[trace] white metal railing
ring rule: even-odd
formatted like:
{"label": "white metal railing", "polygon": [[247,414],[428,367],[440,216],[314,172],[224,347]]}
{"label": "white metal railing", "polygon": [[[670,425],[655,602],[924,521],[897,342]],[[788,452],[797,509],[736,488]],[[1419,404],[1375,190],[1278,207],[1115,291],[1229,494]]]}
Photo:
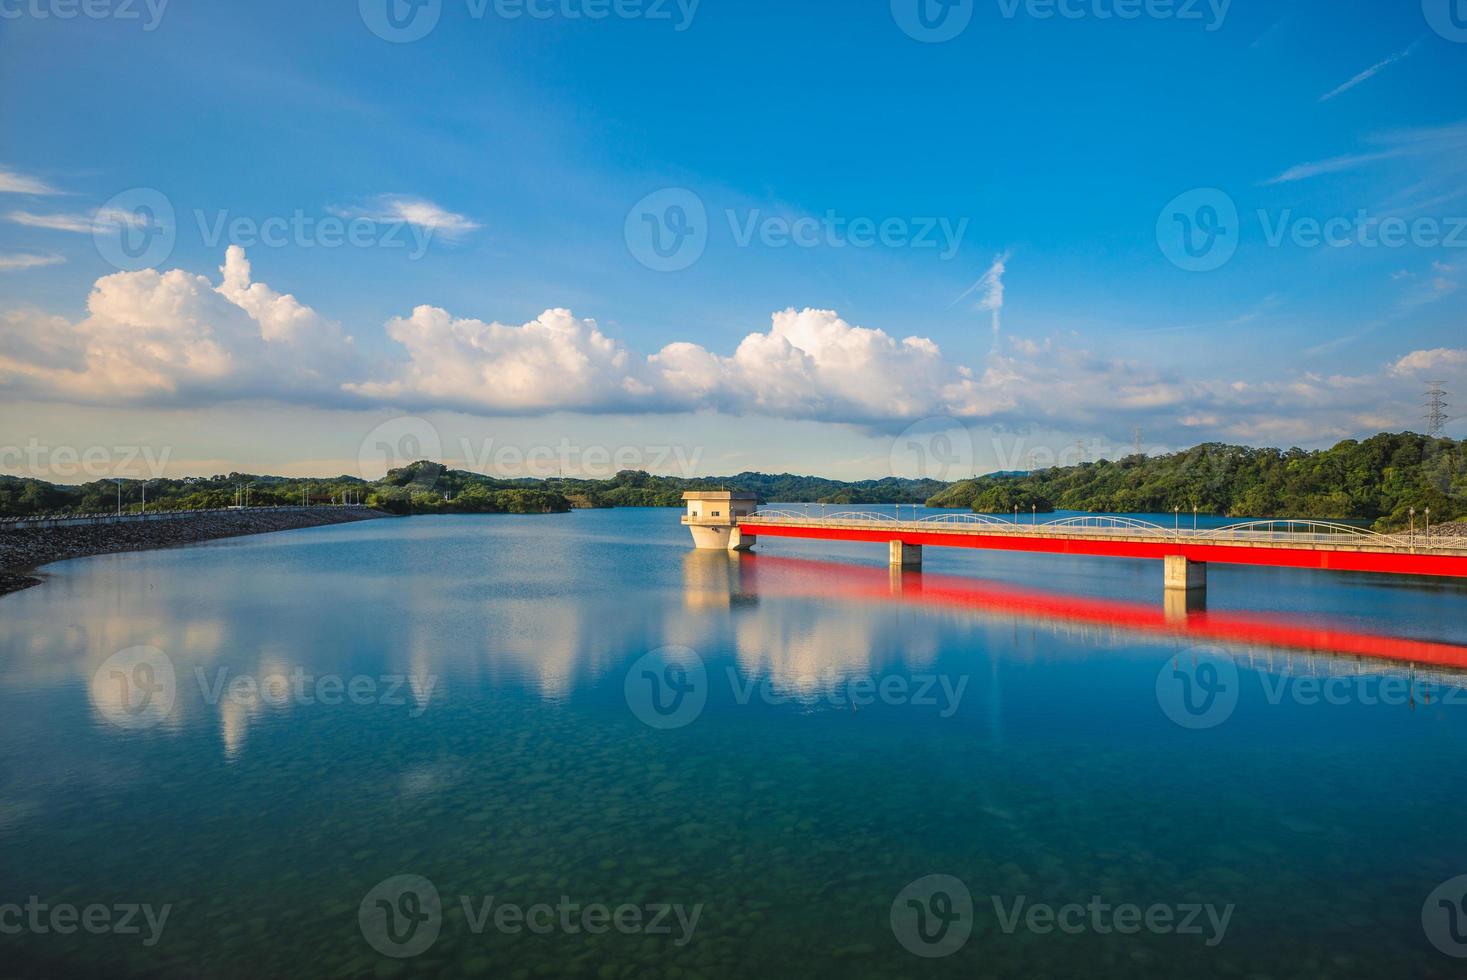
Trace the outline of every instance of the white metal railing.
{"label": "white metal railing", "polygon": [[1094,537],[1159,539],[1198,544],[1232,543],[1261,545],[1340,546],[1370,550],[1467,554],[1467,538],[1419,533],[1386,534],[1336,522],[1286,519],[1246,522],[1214,528],[1170,528],[1142,519],[1088,514],[1032,524],[985,515],[945,514],[905,522],[891,515],[872,512],[842,511],[824,517],[790,510],[772,510],[741,518],[740,522],[891,531],[932,532],[936,526],[945,531],[1035,537]]}

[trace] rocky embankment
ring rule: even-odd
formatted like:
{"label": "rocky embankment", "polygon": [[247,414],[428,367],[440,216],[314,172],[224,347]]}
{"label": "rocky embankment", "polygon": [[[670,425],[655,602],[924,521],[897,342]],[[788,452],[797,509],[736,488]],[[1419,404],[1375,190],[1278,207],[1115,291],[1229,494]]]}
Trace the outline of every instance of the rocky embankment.
{"label": "rocky embankment", "polygon": [[321,507],[314,509],[214,512],[164,521],[147,521],[25,529],[0,529],[0,595],[37,585],[41,580],[27,573],[41,566],[56,561],[101,554],[158,549],[217,539],[368,520],[389,516],[375,510]]}

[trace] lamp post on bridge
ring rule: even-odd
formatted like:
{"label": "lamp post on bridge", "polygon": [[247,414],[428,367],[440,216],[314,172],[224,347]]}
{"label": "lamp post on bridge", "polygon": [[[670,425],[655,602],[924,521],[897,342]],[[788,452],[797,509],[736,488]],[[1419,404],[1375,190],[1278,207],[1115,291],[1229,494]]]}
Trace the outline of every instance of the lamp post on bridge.
{"label": "lamp post on bridge", "polygon": [[1180,510],[1180,505],[1174,505],[1174,529],[1178,534],[1180,530],[1179,518]]}

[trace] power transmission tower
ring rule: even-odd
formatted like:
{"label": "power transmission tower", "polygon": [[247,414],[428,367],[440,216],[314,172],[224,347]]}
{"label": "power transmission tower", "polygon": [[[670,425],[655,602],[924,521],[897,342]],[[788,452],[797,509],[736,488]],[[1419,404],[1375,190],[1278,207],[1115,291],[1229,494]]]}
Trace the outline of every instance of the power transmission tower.
{"label": "power transmission tower", "polygon": [[1427,403],[1427,411],[1425,418],[1428,424],[1427,434],[1431,437],[1440,437],[1446,424],[1450,417],[1444,412],[1448,404],[1445,400],[1446,393],[1441,382],[1433,382],[1430,391],[1426,393]]}
{"label": "power transmission tower", "polygon": [[1143,429],[1138,426],[1133,429],[1134,453],[1137,457],[1143,455]]}

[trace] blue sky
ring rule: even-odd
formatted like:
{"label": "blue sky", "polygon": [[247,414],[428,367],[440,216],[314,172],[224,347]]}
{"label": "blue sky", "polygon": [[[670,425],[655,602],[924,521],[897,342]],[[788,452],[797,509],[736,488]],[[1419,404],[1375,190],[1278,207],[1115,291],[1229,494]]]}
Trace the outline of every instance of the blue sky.
{"label": "blue sky", "polygon": [[[95,0],[94,15],[61,19],[67,0],[0,0],[0,401],[6,446],[160,446],[172,475],[237,467],[282,472],[356,471],[377,428],[414,432],[456,463],[492,447],[556,447],[573,471],[589,446],[649,465],[670,445],[687,461],[659,468],[711,474],[756,467],[871,478],[913,467],[912,441],[951,461],[939,476],[1132,443],[1158,450],[1211,440],[1314,446],[1387,428],[1418,428],[1426,382],[1467,388],[1467,11],[1446,3],[965,0],[937,30],[967,26],[944,43],[924,41],[914,0],[864,4],[541,0],[531,18],[518,0],[398,8],[400,22],[431,31],[406,44],[383,40],[387,0],[232,5]],[[166,230],[167,250],[131,259],[111,243],[146,221]],[[0,471],[30,472],[36,455],[0,448]],[[331,220],[360,232],[358,243],[327,247]],[[1316,243],[1310,222],[1329,223],[1336,245]],[[162,198],[173,220],[136,208]]]}

